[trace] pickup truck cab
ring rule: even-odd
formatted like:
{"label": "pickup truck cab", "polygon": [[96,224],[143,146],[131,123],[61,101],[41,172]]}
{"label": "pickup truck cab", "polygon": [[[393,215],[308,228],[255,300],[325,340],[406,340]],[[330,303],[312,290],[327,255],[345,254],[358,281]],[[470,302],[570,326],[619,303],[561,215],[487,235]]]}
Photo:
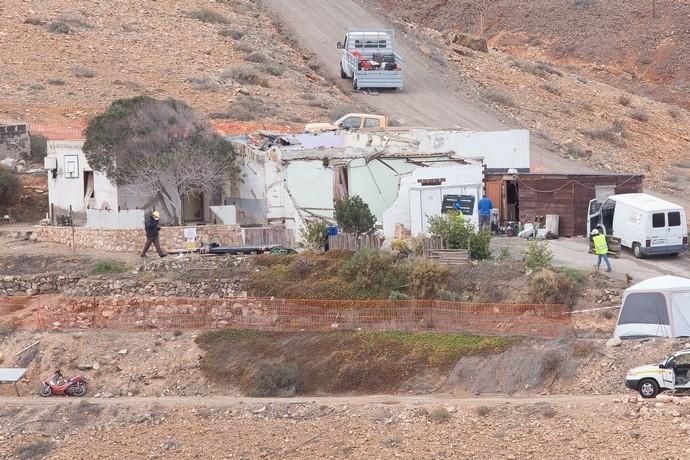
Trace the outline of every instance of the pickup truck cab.
{"label": "pickup truck cab", "polygon": [[306,124],[304,128],[305,132],[314,132],[333,131],[342,129],[351,130],[375,130],[388,127],[388,120],[387,116],[369,114],[355,113],[346,114],[346,115],[331,123],[314,123]]}
{"label": "pickup truck cab", "polygon": [[634,368],[628,371],[625,379],[625,383],[627,387],[633,390],[638,391],[643,398],[654,398],[660,392],[666,390],[690,390],[690,349],[684,349],[670,356],[658,364],[647,365]]}

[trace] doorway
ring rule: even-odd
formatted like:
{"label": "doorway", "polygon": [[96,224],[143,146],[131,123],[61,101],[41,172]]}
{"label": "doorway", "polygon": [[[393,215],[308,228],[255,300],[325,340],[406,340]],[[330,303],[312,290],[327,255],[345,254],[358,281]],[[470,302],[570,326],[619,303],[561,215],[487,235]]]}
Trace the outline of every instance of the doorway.
{"label": "doorway", "polygon": [[187,197],[183,199],[183,222],[187,223],[190,222],[203,222],[203,194],[196,194]]}
{"label": "doorway", "polygon": [[516,222],[520,220],[519,207],[519,186],[517,180],[507,180],[505,183],[505,194],[506,204],[505,208],[506,212],[505,220],[511,222]]}

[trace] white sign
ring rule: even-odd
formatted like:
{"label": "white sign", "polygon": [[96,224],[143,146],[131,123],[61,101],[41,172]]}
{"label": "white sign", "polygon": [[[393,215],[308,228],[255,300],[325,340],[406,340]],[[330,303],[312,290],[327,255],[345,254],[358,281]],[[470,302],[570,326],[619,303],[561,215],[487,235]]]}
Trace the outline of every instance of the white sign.
{"label": "white sign", "polygon": [[184,228],[184,231],[183,229],[185,239],[190,240],[195,240],[197,235],[196,229],[195,227],[192,227],[188,228]]}

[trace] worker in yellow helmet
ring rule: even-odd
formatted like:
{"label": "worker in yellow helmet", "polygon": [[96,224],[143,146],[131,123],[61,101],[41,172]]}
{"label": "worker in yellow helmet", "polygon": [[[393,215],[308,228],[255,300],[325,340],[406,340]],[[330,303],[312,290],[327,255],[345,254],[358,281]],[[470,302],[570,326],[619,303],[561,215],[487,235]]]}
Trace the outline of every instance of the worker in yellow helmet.
{"label": "worker in yellow helmet", "polygon": [[605,235],[601,234],[597,229],[591,230],[592,241],[594,245],[594,251],[597,256],[597,262],[595,266],[598,270],[600,266],[602,259],[604,260],[607,266],[607,272],[611,272],[612,270],[610,262],[608,258],[608,247]]}
{"label": "worker in yellow helmet", "polygon": [[151,245],[154,245],[160,257],[167,257],[166,253],[162,251],[159,240],[160,222],[159,224],[160,214],[158,211],[153,211],[149,217],[145,225],[146,235],[147,239],[141,254],[141,257],[147,257],[146,254]]}

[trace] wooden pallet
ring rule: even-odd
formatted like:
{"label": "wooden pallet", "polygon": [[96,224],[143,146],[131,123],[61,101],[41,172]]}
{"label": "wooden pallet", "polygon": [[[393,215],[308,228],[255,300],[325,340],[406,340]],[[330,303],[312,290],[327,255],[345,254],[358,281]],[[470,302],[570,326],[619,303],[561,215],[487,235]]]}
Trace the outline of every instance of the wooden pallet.
{"label": "wooden pallet", "polygon": [[469,251],[465,249],[459,249],[455,250],[433,250],[429,251],[429,258],[436,260],[440,263],[451,266],[467,265],[470,261],[469,255]]}

